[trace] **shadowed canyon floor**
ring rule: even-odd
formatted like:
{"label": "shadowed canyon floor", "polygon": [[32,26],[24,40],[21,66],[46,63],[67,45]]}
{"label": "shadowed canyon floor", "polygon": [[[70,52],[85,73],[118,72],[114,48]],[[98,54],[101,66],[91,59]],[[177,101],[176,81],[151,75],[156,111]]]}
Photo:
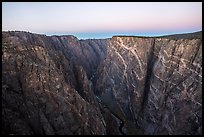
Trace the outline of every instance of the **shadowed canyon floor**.
{"label": "shadowed canyon floor", "polygon": [[8,32],[2,32],[2,134],[9,134],[30,135],[34,134],[41,135],[109,135],[113,134],[118,135],[130,134],[143,135],[202,135],[202,32],[158,37],[113,36],[111,39],[94,39],[80,40],[75,37],[70,35],[58,36],[49,36],[20,31],[10,31]]}

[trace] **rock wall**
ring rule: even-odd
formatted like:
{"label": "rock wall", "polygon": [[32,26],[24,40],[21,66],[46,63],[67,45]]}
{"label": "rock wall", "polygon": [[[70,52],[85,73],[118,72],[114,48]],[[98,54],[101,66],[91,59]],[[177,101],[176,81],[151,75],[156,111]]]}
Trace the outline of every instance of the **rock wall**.
{"label": "rock wall", "polygon": [[[178,38],[174,39],[174,37],[152,38],[129,37],[115,36],[109,43],[107,49],[107,54],[106,58],[99,67],[97,72],[95,88],[95,94],[101,98],[113,111],[121,109],[125,116],[121,116],[118,114],[124,120],[126,130],[127,128],[127,134],[135,133],[133,134],[201,134],[202,128],[202,46],[202,39],[198,38],[188,39],[190,38]],[[113,105],[112,100],[117,101]]]}
{"label": "rock wall", "polygon": [[[65,42],[72,42],[79,43],[73,36],[59,37],[51,37],[23,32],[2,32],[2,53],[3,51],[2,60],[2,130],[3,134],[56,134],[60,135],[65,134],[71,135],[72,134],[105,134],[106,132],[103,121],[104,120],[99,109],[86,73],[83,67],[83,62],[74,64],[72,58],[82,58],[90,53],[84,53],[81,55],[74,55],[68,53],[73,51],[71,50],[65,50],[69,45]],[[95,58],[89,59],[91,60],[99,59],[100,55]],[[91,47],[98,49],[95,45]],[[62,43],[57,43],[61,40]],[[95,54],[91,53],[94,57]],[[79,48],[76,44],[75,46]]]}
{"label": "rock wall", "polygon": [[11,31],[7,32],[2,32],[2,134],[37,134],[41,135],[46,134],[68,135],[89,134],[120,134],[171,134],[180,134],[191,135],[202,134],[202,32],[153,38],[149,37],[115,36],[110,39],[96,40],[98,39],[79,40],[75,37],[70,35],[62,36],[48,36],[17,31]]}

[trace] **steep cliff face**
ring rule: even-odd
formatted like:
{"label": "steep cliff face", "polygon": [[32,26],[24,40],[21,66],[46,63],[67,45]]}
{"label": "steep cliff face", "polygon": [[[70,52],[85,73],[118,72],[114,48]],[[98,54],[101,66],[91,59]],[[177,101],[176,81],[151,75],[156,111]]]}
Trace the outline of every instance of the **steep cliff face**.
{"label": "steep cliff face", "polygon": [[124,37],[117,36],[112,38],[108,45],[106,58],[100,65],[97,72],[95,88],[95,94],[117,115],[122,118],[125,124],[124,128],[126,128],[128,134],[201,134],[202,128],[202,66],[202,39],[198,38],[189,39],[189,37],[185,38],[174,37],[152,38]]}
{"label": "steep cliff face", "polygon": [[66,58],[68,58],[74,63],[72,64],[81,65],[86,72],[89,79],[90,77],[91,79],[92,74],[96,71],[97,67],[102,59],[103,59],[106,54],[106,44],[108,40],[109,39],[96,40],[98,39],[79,40],[76,37],[67,35],[69,36],[52,36],[50,37],[51,41],[50,45],[55,47],[56,50],[60,50],[65,54]]}
{"label": "steep cliff face", "polygon": [[[55,37],[50,37],[22,32],[13,32],[5,33],[3,32],[2,40],[3,44],[2,51],[3,52],[2,59],[2,118],[3,128],[2,130],[3,134],[104,134],[106,133],[101,113],[97,107],[98,105],[93,94],[87,75],[83,68],[83,64],[76,63],[77,65],[73,64],[71,57],[73,56],[65,49],[70,45],[62,44],[68,42],[76,41],[76,39],[71,36],[63,37],[59,37],[62,43],[57,43]],[[90,53],[84,53],[82,56],[88,55]],[[79,55],[75,55],[74,58],[80,57]]]}
{"label": "steep cliff face", "polygon": [[201,33],[178,35],[154,38],[132,37],[115,36],[110,39],[98,40],[94,39],[84,40],[79,40],[73,36],[49,36],[34,34],[26,32],[15,32],[2,32],[2,133],[5,134],[110,134],[202,134],[202,62],[202,44]]}

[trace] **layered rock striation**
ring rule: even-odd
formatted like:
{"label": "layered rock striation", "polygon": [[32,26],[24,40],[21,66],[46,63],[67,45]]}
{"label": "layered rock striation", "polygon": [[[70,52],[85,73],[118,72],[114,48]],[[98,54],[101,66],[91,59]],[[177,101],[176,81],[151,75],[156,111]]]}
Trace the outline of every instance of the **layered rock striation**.
{"label": "layered rock striation", "polygon": [[109,43],[107,49],[107,55],[105,60],[100,65],[97,71],[95,90],[95,94],[101,98],[113,111],[118,112],[121,110],[126,115],[116,114],[123,119],[128,134],[201,134],[202,124],[202,53],[202,41],[201,37],[194,37],[182,35],[182,37],[176,35],[175,37],[171,36],[156,38],[147,38],[135,37],[117,36],[113,37]]}
{"label": "layered rock striation", "polygon": [[17,31],[11,31],[7,32],[2,32],[2,134],[60,134],[64,135],[79,134],[176,134],[202,134],[202,32],[190,34],[175,35],[162,37],[144,37],[122,36],[115,36],[110,39],[97,39],[79,40],[75,37],[70,35],[60,36],[48,36]]}

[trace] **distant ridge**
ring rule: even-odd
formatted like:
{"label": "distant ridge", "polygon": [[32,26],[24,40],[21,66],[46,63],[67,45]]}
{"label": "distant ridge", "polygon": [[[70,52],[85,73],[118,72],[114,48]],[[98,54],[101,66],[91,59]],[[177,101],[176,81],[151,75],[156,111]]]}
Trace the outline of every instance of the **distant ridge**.
{"label": "distant ridge", "polygon": [[[167,38],[176,40],[177,39],[202,39],[202,31],[199,31],[190,33],[174,34],[169,35],[153,36],[145,36],[129,35],[116,35],[112,36],[112,38],[117,37],[131,37],[146,38],[165,38],[165,37]],[[36,33],[25,31],[2,31],[2,33],[8,32],[9,33],[23,33],[34,34],[47,36],[49,37],[48,35],[44,34]],[[62,36],[60,37],[67,36],[72,37],[78,39],[80,39],[77,36],[68,34],[57,35],[54,34],[50,36]],[[109,38],[93,38],[96,39],[110,39],[111,37]],[[92,38],[87,38],[86,39],[82,39],[80,40],[94,39]]]}
{"label": "distant ridge", "polygon": [[197,31],[199,32],[188,33],[180,34],[176,34],[163,36],[161,37],[166,37],[172,39],[202,39],[202,31]]}
{"label": "distant ridge", "polygon": [[174,40],[179,39],[202,39],[202,31],[198,31],[198,32],[187,33],[177,34],[166,35],[160,36],[143,36],[129,35],[116,35],[111,38],[118,37],[131,37],[146,38],[166,38],[164,37],[171,39],[176,39]]}

